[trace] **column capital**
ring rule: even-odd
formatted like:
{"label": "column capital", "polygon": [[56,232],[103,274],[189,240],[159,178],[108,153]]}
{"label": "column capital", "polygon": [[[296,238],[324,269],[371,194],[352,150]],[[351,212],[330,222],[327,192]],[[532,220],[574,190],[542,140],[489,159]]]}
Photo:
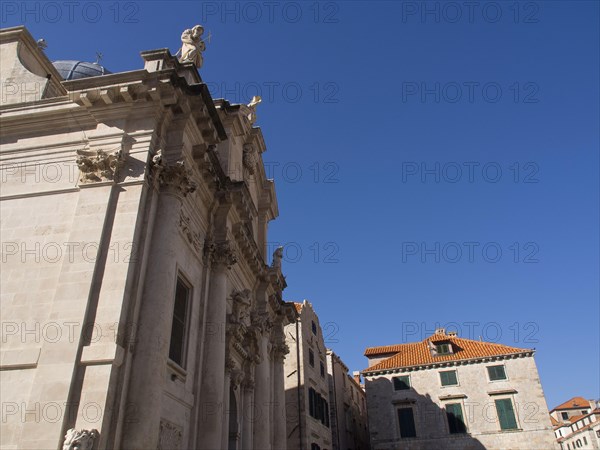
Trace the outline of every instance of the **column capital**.
{"label": "column capital", "polygon": [[210,240],[205,240],[204,252],[205,260],[216,267],[221,267],[229,269],[237,262],[237,256],[233,244],[229,241],[214,242]]}
{"label": "column capital", "polygon": [[197,187],[196,183],[192,181],[192,175],[190,170],[188,170],[183,160],[178,161],[173,164],[168,164],[159,150],[152,159],[150,170],[150,175],[158,187],[184,197],[195,191]]}

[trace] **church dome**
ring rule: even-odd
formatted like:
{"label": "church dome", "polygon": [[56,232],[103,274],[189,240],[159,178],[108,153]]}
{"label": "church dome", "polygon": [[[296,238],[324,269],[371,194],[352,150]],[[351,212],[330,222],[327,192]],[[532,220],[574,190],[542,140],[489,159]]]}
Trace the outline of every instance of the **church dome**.
{"label": "church dome", "polygon": [[73,80],[104,75],[113,73],[97,63],[69,60],[59,60],[52,63],[64,80]]}

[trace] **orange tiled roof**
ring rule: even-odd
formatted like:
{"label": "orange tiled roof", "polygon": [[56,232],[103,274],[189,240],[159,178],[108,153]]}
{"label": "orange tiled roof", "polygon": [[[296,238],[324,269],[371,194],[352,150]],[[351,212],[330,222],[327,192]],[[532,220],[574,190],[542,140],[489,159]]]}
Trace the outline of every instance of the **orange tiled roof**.
{"label": "orange tiled roof", "polygon": [[557,426],[561,426],[562,424],[552,416],[550,416],[551,424],[551,425],[555,427]]}
{"label": "orange tiled roof", "polygon": [[[393,353],[393,355],[366,369],[362,372],[371,372],[375,371],[433,364],[443,362],[468,360],[487,357],[530,353],[534,350],[513,347],[504,345],[461,338],[444,334],[434,334],[420,342],[367,348],[365,352],[365,356],[383,355]],[[430,349],[429,342],[444,341],[452,343],[454,353],[436,356],[432,356]]]}
{"label": "orange tiled roof", "polygon": [[589,401],[582,397],[574,397],[569,400],[563,403],[551,410],[552,411],[570,409],[576,409],[589,408],[590,406]]}
{"label": "orange tiled roof", "polygon": [[303,305],[302,304],[302,303],[295,302],[293,303],[296,310],[299,314],[301,313]]}

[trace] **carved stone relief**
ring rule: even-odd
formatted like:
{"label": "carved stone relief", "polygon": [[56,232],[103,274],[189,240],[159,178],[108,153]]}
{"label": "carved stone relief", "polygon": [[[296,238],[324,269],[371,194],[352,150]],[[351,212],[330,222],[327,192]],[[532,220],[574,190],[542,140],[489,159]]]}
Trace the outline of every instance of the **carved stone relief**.
{"label": "carved stone relief", "polygon": [[157,450],[178,450],[181,448],[182,434],[182,428],[175,425],[165,420],[161,419],[160,426],[159,441],[158,445]]}
{"label": "carved stone relief", "polygon": [[77,430],[73,428],[67,431],[62,449],[63,450],[92,450],[94,447],[94,443],[99,436],[99,432],[95,429],[89,430]]}

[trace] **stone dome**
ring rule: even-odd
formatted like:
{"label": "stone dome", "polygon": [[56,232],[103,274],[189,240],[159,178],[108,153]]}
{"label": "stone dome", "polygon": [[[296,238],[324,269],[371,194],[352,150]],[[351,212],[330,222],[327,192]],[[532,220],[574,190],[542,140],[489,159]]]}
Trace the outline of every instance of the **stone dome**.
{"label": "stone dome", "polygon": [[71,60],[59,60],[52,63],[64,80],[73,80],[104,75],[113,73],[97,63],[92,63],[88,62]]}

